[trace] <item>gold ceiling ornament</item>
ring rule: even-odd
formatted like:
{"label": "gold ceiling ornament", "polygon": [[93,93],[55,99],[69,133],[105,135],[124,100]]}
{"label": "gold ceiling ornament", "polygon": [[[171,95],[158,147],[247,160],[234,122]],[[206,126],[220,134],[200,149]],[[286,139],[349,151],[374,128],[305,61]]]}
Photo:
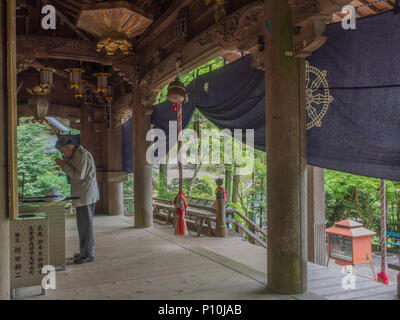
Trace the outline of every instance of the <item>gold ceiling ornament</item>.
{"label": "gold ceiling ornament", "polygon": [[82,83],[82,75],[85,71],[84,69],[80,68],[70,68],[65,70],[70,74],[70,88],[73,89],[79,89],[79,88]]}
{"label": "gold ceiling ornament", "polygon": [[91,34],[99,39],[97,47],[97,51],[105,50],[108,55],[113,55],[120,49],[124,54],[128,54],[132,48],[130,39],[143,33],[153,22],[153,17],[130,3],[125,1],[113,1],[87,5],[83,5],[77,23],[77,27]]}
{"label": "gold ceiling ornament", "polygon": [[97,77],[97,93],[102,93],[105,95],[107,94],[108,90],[108,78],[112,75],[109,73],[97,73],[93,75]]}
{"label": "gold ceiling ornament", "polygon": [[128,38],[127,38],[125,34],[117,32],[114,32],[107,34],[101,39],[99,41],[97,45],[97,52],[101,52],[104,49],[108,55],[112,56],[113,55],[118,51],[118,49],[122,51],[124,55],[125,54],[129,54],[129,53],[132,49],[132,45]]}

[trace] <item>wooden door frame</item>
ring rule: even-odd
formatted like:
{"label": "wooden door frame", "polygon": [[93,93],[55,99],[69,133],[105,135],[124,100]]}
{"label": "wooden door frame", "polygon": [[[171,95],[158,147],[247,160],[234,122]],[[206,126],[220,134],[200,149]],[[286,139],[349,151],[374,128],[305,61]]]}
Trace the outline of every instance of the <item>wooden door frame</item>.
{"label": "wooden door frame", "polygon": [[18,121],[17,114],[17,62],[16,33],[16,0],[7,0],[7,96],[8,142],[8,172],[9,194],[9,216],[11,220],[15,220],[18,215],[18,179],[17,150],[17,125]]}

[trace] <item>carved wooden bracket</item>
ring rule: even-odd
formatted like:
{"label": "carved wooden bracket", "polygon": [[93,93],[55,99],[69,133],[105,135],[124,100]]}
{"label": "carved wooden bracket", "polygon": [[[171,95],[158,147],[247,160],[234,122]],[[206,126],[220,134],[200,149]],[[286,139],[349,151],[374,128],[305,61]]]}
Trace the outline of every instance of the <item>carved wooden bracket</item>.
{"label": "carved wooden bracket", "polygon": [[[255,1],[247,4],[241,8],[227,16],[220,14],[216,23],[188,41],[183,48],[181,72],[186,72],[223,54],[228,50],[238,51],[241,50],[245,51],[252,47],[256,48],[259,35],[263,35],[264,31],[263,14],[264,16],[264,5],[263,1]],[[176,52],[162,59],[157,60],[157,64],[149,69],[145,68],[147,70],[140,84],[141,88],[147,88],[142,92],[148,92],[153,90],[157,91],[161,89],[175,77],[176,71],[176,59],[178,54]],[[153,61],[154,57],[143,56],[141,61]]]}
{"label": "carved wooden bracket", "polygon": [[321,0],[288,0],[288,4],[292,6],[293,14],[293,24],[296,28],[293,39],[293,56],[303,58],[309,56],[326,42],[325,29],[327,23],[332,20],[333,13],[340,11],[343,7],[351,2],[351,0],[329,0],[325,1]]}
{"label": "carved wooden bracket", "polygon": [[203,46],[211,42],[217,41],[222,46],[227,49],[231,49],[239,46],[240,43],[247,38],[251,37],[254,30],[262,21],[264,10],[263,2],[256,1],[247,5],[233,13],[227,16],[220,16],[215,25],[206,30],[198,39],[198,43]]}
{"label": "carved wooden bracket", "polygon": [[134,56],[127,56],[115,61],[114,61],[112,66],[114,71],[116,71],[122,79],[132,86],[136,85],[137,74],[136,67],[136,57]]}

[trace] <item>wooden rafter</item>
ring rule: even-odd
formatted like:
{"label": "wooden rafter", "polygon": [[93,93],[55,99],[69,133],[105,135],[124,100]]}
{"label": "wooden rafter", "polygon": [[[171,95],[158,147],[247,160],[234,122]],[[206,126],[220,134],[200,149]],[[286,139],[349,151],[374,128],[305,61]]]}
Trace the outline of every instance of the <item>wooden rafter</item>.
{"label": "wooden rafter", "polygon": [[87,41],[91,41],[83,32],[76,27],[74,23],[73,23],[63,14],[61,10],[59,10],[55,4],[56,1],[54,0],[44,0],[44,2],[49,4],[53,5],[56,9],[57,16],[65,22],[67,26],[71,28],[76,34],[84,40]]}

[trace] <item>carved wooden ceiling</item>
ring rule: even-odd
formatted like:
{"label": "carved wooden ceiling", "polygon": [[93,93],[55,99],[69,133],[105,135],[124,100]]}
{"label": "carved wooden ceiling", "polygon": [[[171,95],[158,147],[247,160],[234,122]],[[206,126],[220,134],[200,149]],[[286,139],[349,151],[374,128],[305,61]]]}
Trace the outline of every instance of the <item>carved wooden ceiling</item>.
{"label": "carved wooden ceiling", "polygon": [[[29,96],[25,89],[37,85],[39,75],[37,70],[44,66],[55,68],[54,80],[55,86],[51,96],[51,103],[55,105],[69,105],[74,111],[83,102],[74,98],[72,92],[68,88],[68,75],[64,69],[80,66],[86,70],[84,77],[89,88],[96,89],[96,80],[93,74],[101,71],[114,73],[111,81],[116,89],[116,98],[125,94],[135,79],[142,78],[141,83],[155,91],[160,85],[165,85],[175,68],[175,57],[177,46],[175,35],[175,21],[186,7],[187,17],[190,23],[190,29],[185,41],[191,41],[189,46],[190,55],[186,55],[183,68],[188,70],[201,62],[205,63],[210,51],[214,55],[223,55],[229,52],[230,57],[235,50],[240,58],[241,47],[257,47],[257,30],[263,30],[262,14],[257,14],[258,10],[262,13],[262,2],[247,0],[226,0],[222,10],[215,9],[217,4],[206,6],[204,0],[126,0],[130,3],[152,17],[154,21],[143,34],[130,39],[133,45],[133,52],[126,57],[119,51],[112,58],[104,52],[96,52],[97,43],[99,39],[76,26],[80,13],[80,6],[105,2],[98,0],[17,0],[17,61],[19,90],[18,101],[23,105],[27,103]],[[374,0],[357,0],[350,3],[357,8],[358,18],[393,9],[395,0],[389,0],[378,3]],[[52,4],[57,9],[57,24],[55,30],[44,30],[41,26],[42,15],[41,10],[45,4]],[[251,31],[252,39],[245,40],[244,32],[232,33],[238,31],[230,27]],[[224,43],[223,50],[207,45],[211,40]],[[332,22],[339,22],[345,15],[337,11],[333,16]],[[94,103],[102,108],[103,102],[96,97]],[[202,35],[206,37],[206,43],[194,39]],[[233,42],[225,36],[236,36],[240,37]],[[136,61],[136,56],[140,58],[140,72]],[[335,1],[347,4],[345,0]],[[251,7],[242,11],[247,6]],[[159,82],[156,89],[155,83]],[[250,4],[256,4],[253,8]]]}

